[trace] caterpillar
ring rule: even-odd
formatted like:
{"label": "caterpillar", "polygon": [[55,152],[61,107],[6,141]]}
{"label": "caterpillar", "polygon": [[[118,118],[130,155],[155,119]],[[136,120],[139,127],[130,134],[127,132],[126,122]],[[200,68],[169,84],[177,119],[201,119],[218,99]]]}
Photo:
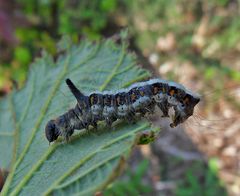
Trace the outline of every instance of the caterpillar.
{"label": "caterpillar", "polygon": [[143,117],[149,114],[153,114],[157,106],[162,112],[162,117],[169,117],[168,113],[170,108],[174,109],[174,114],[170,127],[175,127],[189,118],[194,113],[194,108],[200,100],[200,96],[197,94],[190,91],[180,84],[170,81],[159,79],[151,79],[147,81],[136,83],[127,88],[119,90],[116,92],[109,91],[99,92],[95,92],[85,95],[78,89],[70,79],[66,79],[66,83],[74,97],[76,98],[77,102],[76,106],[67,112],[53,120],[49,120],[45,128],[45,134],[47,139],[50,143],[56,140],[61,135],[67,142],[75,131],[73,130],[88,129],[90,125],[97,129],[97,123],[100,121],[105,121],[107,126],[111,127],[112,123],[118,119],[122,119],[130,122],[133,122],[140,117]]}

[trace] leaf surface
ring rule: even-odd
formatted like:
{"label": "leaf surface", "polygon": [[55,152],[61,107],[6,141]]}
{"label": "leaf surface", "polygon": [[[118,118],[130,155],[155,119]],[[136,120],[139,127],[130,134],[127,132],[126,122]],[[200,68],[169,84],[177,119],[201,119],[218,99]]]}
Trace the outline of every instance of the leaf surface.
{"label": "leaf surface", "polygon": [[19,91],[15,91],[0,102],[0,107],[1,113],[0,120],[1,124],[0,133],[0,154],[1,158],[0,166],[3,168],[10,168],[11,162],[12,164],[9,175],[2,191],[2,195],[29,195],[44,194],[56,195],[67,194],[88,195],[98,190],[109,182],[117,174],[121,167],[123,161],[129,153],[135,143],[136,133],[150,129],[149,124],[143,121],[130,125],[124,123],[117,123],[114,129],[108,129],[102,123],[98,131],[90,131],[86,134],[82,134],[78,132],[74,135],[70,143],[57,142],[50,146],[46,140],[44,131],[46,123],[50,120],[64,113],[69,109],[74,106],[75,102],[74,98],[71,94],[64,82],[66,78],[70,78],[84,93],[90,93],[91,91],[116,90],[127,86],[134,82],[144,79],[150,75],[147,71],[137,67],[134,55],[126,53],[126,43],[124,43],[120,46],[116,45],[112,40],[107,40],[97,43],[92,43],[87,41],[83,41],[78,45],[72,44],[69,39],[65,38],[59,43],[59,49],[64,53],[54,62],[53,58],[45,53],[32,64],[28,78],[25,87]]}

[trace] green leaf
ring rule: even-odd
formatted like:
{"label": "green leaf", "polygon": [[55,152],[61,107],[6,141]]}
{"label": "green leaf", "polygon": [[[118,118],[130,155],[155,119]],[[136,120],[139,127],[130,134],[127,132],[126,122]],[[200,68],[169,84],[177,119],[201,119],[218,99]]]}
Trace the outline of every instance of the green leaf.
{"label": "green leaf", "polygon": [[14,58],[15,60],[20,62],[21,64],[25,65],[29,63],[31,59],[31,55],[29,50],[27,48],[23,47],[16,47],[14,51]]}
{"label": "green leaf", "polygon": [[88,134],[82,134],[78,132],[74,135],[69,143],[57,142],[50,146],[46,140],[44,131],[46,123],[50,120],[62,114],[75,105],[75,101],[64,82],[65,78],[71,78],[75,83],[79,89],[86,93],[96,90],[113,90],[128,86],[132,83],[147,78],[150,74],[146,71],[137,67],[134,55],[126,53],[126,42],[119,46],[109,39],[98,43],[92,43],[87,41],[83,41],[78,45],[73,45],[66,37],[59,46],[62,54],[55,62],[51,56],[44,52],[42,57],[38,59],[32,64],[28,78],[25,87],[19,91],[14,91],[11,95],[0,101],[0,121],[1,125],[0,130],[0,154],[1,158],[0,167],[11,170],[1,193],[3,195],[38,195],[45,194],[58,195],[62,193],[69,194],[88,195],[102,188],[121,171],[122,165],[136,141],[137,135],[142,131],[150,130],[150,126],[147,122],[143,121],[130,125],[124,123],[117,123],[114,129],[109,130],[102,122],[99,131],[90,130]]}

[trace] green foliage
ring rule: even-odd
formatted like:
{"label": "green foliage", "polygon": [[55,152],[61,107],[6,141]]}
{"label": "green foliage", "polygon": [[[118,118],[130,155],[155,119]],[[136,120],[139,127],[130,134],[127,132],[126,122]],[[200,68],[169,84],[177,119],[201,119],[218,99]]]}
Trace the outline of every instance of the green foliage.
{"label": "green foliage", "polygon": [[[215,36],[215,38],[220,44],[222,48],[230,49],[233,48],[238,47],[238,44],[240,40],[240,36],[237,32],[239,31],[240,27],[240,21],[236,19],[238,18],[234,18],[231,20],[230,20],[225,21],[230,23],[228,29],[222,32]],[[224,21],[224,19],[221,20]]]}
{"label": "green foliage", "polygon": [[144,121],[131,125],[127,125],[123,123],[119,123],[115,125],[115,130],[109,130],[104,124],[100,126],[99,130],[95,132],[91,129],[90,133],[75,134],[69,143],[59,141],[49,146],[44,134],[45,125],[50,119],[55,118],[68,110],[71,106],[75,105],[75,99],[71,94],[64,83],[64,79],[71,78],[83,92],[88,93],[95,90],[112,90],[121,88],[129,85],[133,82],[141,80],[149,76],[148,72],[136,66],[135,57],[126,53],[127,44],[124,41],[121,47],[109,40],[95,44],[87,41],[81,41],[81,45],[74,45],[67,36],[58,45],[58,49],[62,54],[55,62],[50,55],[45,52],[42,57],[38,59],[32,64],[25,87],[19,91],[14,91],[5,98],[0,101],[0,122],[1,126],[0,131],[0,146],[1,168],[11,169],[2,191],[2,195],[23,195],[48,194],[58,195],[63,193],[68,194],[91,194],[107,185],[119,172],[125,159],[136,142],[137,135],[142,131],[150,130],[149,124]]}
{"label": "green foliage", "polygon": [[[14,54],[10,58],[8,52],[6,55],[8,60],[3,60],[0,53],[0,67],[4,64],[8,67],[3,74],[0,73],[0,90],[7,82],[5,81],[13,79],[22,84],[26,78],[26,74],[29,63],[32,61],[33,57],[38,56],[38,52],[39,48],[44,48],[49,54],[56,55],[55,41],[62,35],[67,34],[76,39],[83,36],[95,41],[102,37],[101,32],[106,27],[110,20],[112,14],[116,10],[119,3],[117,0],[111,0],[91,1],[85,0],[79,1],[57,0],[46,0],[42,1],[28,0],[17,0],[21,8],[15,11],[24,16],[25,21],[23,21],[24,25],[19,24],[13,33],[16,37],[18,41],[17,47],[9,45],[10,51]],[[9,71],[15,73],[10,77],[4,73]],[[10,1],[9,6],[13,6],[15,8]]]}
{"label": "green foliage", "polygon": [[143,183],[143,178],[145,174],[146,176],[147,168],[149,167],[149,163],[148,160],[144,160],[133,170],[128,169],[127,171],[127,175],[126,179],[121,179],[117,181],[112,184],[110,184],[108,188],[104,193],[105,196],[109,196],[113,195],[117,196],[132,195],[140,195],[148,193],[148,195],[151,191],[151,187]]}
{"label": "green foliage", "polygon": [[31,59],[31,56],[28,50],[29,49],[27,49],[23,47],[17,47],[14,52],[14,56],[15,60],[17,60],[19,63],[24,64],[25,64],[25,65],[29,63]]}
{"label": "green foliage", "polygon": [[[199,75],[207,76],[203,80],[207,79],[206,83],[210,84],[214,84],[215,75],[219,76],[220,75],[223,87],[225,77],[240,82],[240,74],[237,68],[237,59],[235,54],[238,53],[239,48],[240,35],[238,32],[240,28],[239,13],[237,9],[233,10],[229,8],[235,4],[227,0],[199,1],[190,1],[182,0],[178,1],[174,0],[167,1],[161,0],[147,0],[140,3],[136,1],[129,3],[127,9],[130,16],[130,23],[132,24],[129,28],[133,34],[134,39],[136,46],[140,48],[141,51],[144,51],[144,55],[148,56],[153,53],[158,53],[158,38],[165,38],[168,33],[172,33],[175,37],[176,45],[168,54],[169,51],[158,54],[161,56],[159,64],[161,64],[173,57],[172,52],[177,52],[173,55],[175,60],[184,59],[185,62],[191,62],[198,69]],[[204,45],[196,51],[193,41],[194,36],[202,37]],[[217,47],[216,51],[212,52],[213,54],[206,56],[207,50],[212,51],[211,47]],[[207,6],[212,14],[210,16],[205,9]],[[219,10],[223,11],[227,14],[223,16]],[[168,45],[169,44],[166,40],[164,44]],[[229,61],[224,60],[227,56]],[[235,61],[235,66],[231,64]],[[235,60],[231,60],[233,56]]]}
{"label": "green foliage", "polygon": [[[179,185],[175,193],[178,196],[190,196],[194,195],[198,196],[206,195],[204,196],[221,195],[226,196],[227,194],[225,189],[224,189],[222,184],[217,177],[218,169],[215,159],[210,159],[207,167],[200,163],[195,163],[192,167],[187,170],[186,175],[183,181],[179,182]],[[198,174],[200,175],[195,175]]]}
{"label": "green foliage", "polygon": [[[77,2],[74,6],[69,5],[68,1],[62,1],[60,4],[60,18],[59,33],[62,34],[66,33],[71,34],[78,33],[76,34],[84,35],[92,39],[99,39],[101,36],[99,32],[105,28],[109,19],[108,17],[116,10],[118,4],[117,0],[111,0],[93,1],[89,1],[85,0]],[[67,10],[64,8],[68,7]]]}

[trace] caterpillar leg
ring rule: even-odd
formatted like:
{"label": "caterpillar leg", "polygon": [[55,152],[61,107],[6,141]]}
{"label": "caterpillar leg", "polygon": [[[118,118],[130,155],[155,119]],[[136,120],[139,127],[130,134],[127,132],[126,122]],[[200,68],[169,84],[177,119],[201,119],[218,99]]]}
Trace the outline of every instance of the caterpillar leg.
{"label": "caterpillar leg", "polygon": [[113,121],[109,118],[106,118],[105,120],[107,127],[111,128],[112,126]]}
{"label": "caterpillar leg", "polygon": [[130,112],[130,114],[129,112],[125,119],[129,124],[135,124],[137,120],[136,116],[134,112]]}
{"label": "caterpillar leg", "polygon": [[152,114],[150,115],[154,114],[155,110],[155,104],[153,102],[152,104],[147,107],[147,108],[149,112],[149,114]]}
{"label": "caterpillar leg", "polygon": [[106,124],[108,128],[112,128],[112,123],[118,119],[115,117],[106,117],[105,120]]}
{"label": "caterpillar leg", "polygon": [[98,127],[97,122],[95,120],[93,123],[92,121],[92,125],[95,131],[96,129],[97,131]]}
{"label": "caterpillar leg", "polygon": [[88,122],[84,121],[82,123],[82,128],[88,131],[89,130],[89,126],[90,124]]}
{"label": "caterpillar leg", "polygon": [[70,138],[73,133],[74,133],[74,129],[70,128],[67,129],[66,127],[66,131],[65,129],[64,133],[61,134],[66,142],[69,143],[70,142]]}
{"label": "caterpillar leg", "polygon": [[154,110],[150,107],[147,107],[142,110],[144,110],[143,114],[145,114],[142,116],[150,115],[154,114]]}
{"label": "caterpillar leg", "polygon": [[70,142],[70,136],[66,136],[64,139],[65,142],[68,143]]}
{"label": "caterpillar leg", "polygon": [[162,117],[169,117],[168,113],[169,105],[167,102],[160,102],[162,103],[158,103],[157,106],[159,107],[163,114]]}

